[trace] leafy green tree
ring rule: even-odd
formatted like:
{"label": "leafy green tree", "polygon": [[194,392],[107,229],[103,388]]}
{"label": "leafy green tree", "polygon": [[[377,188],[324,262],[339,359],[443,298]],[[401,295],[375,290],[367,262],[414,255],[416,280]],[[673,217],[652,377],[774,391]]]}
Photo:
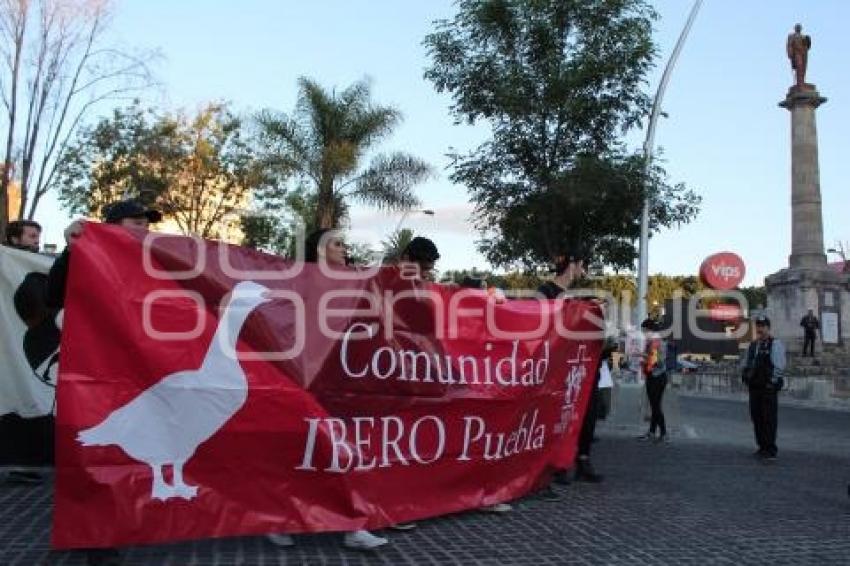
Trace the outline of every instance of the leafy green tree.
{"label": "leafy green tree", "polygon": [[133,197],[158,208],[184,233],[210,237],[229,238],[249,200],[252,192],[269,184],[271,177],[254,154],[251,145],[242,132],[242,121],[223,104],[211,103],[191,117],[181,114],[158,114],[135,105],[123,110],[115,110],[112,116],[81,132],[76,141],[68,150],[58,169],[60,202],[73,213],[98,215],[105,204],[124,198]]}
{"label": "leafy green tree", "polygon": [[243,234],[242,246],[277,255],[289,255],[291,245],[292,233],[278,216],[259,213],[253,213],[240,216],[240,228]]}
{"label": "leafy green tree", "polygon": [[749,287],[744,287],[740,289],[741,292],[746,298],[750,309],[763,308],[767,306],[767,294],[764,286],[753,286]]}
{"label": "leafy green tree", "polygon": [[206,106],[194,116],[165,116],[156,127],[166,132],[173,132],[178,142],[180,160],[176,164],[176,171],[169,177],[169,189],[161,200],[164,212],[170,214],[183,232],[208,237],[222,237],[221,228],[226,220],[236,220],[249,203],[252,191],[268,182],[268,176],[257,159],[250,143],[242,133],[242,120],[230,111],[226,105],[214,103]]}
{"label": "leafy green tree", "polygon": [[347,248],[346,256],[349,264],[354,265],[370,265],[374,264],[375,257],[375,253],[371,247],[368,244],[360,242],[346,242]]}
{"label": "leafy green tree", "polygon": [[440,282],[443,283],[450,283],[459,284],[467,277],[488,280],[494,276],[490,271],[482,271],[474,269],[463,269],[461,270],[447,270],[441,273]]}
{"label": "leafy green tree", "polygon": [[[278,185],[272,185],[255,191],[253,206],[241,219],[241,227],[244,237],[242,245],[289,257],[295,257],[299,233],[303,238],[319,228],[316,223],[317,195],[304,186],[298,186],[287,192],[282,192]],[[348,206],[343,202],[338,201],[335,210],[334,226],[341,226],[348,214]]]}
{"label": "leafy green tree", "polygon": [[488,279],[488,284],[506,290],[536,290],[545,280],[539,273],[527,270],[525,271],[512,271],[500,276],[495,276]]}
{"label": "leafy green tree", "polygon": [[393,262],[399,260],[402,254],[414,237],[413,231],[408,228],[402,228],[391,234],[382,243],[382,250],[385,262]]}
{"label": "leafy green tree", "polygon": [[[105,205],[131,194],[148,206],[156,204],[168,187],[168,180],[174,163],[178,157],[172,133],[154,127],[158,119],[152,110],[142,108],[136,104],[125,109],[115,109],[111,117],[102,119],[92,127],[81,130],[74,144],[67,149],[57,171],[60,201],[71,213],[97,216]],[[151,167],[152,162],[160,163],[160,168]]]}
{"label": "leafy green tree", "polygon": [[459,0],[455,19],[436,21],[436,30],[423,40],[432,60],[425,74],[438,91],[452,95],[451,110],[457,122],[490,122],[492,137],[468,155],[455,154],[451,180],[468,188],[475,207],[474,219],[482,237],[478,247],[493,265],[540,265],[581,244],[587,246],[599,262],[617,267],[630,267],[635,259],[641,209],[647,187],[653,198],[650,216],[652,231],[690,221],[697,214],[700,198],[681,185],[668,185],[663,169],[656,163],[645,179],[643,157],[626,151],[622,137],[647,115],[650,101],[642,89],[656,53],[651,34],[655,12],[645,0]]}
{"label": "leafy green tree", "polygon": [[400,152],[374,155],[368,164],[364,164],[368,153],[380,142],[390,135],[402,119],[399,111],[391,107],[373,104],[370,86],[366,81],[357,82],[339,93],[326,90],[312,79],[300,78],[299,83],[299,99],[295,110],[290,116],[270,109],[257,115],[261,145],[266,148],[265,161],[279,170],[293,174],[300,182],[309,186],[316,199],[314,223],[317,228],[336,228],[341,217],[340,209],[352,199],[379,208],[399,210],[410,209],[420,204],[413,191],[414,186],[423,181],[432,173],[431,167],[416,157]]}
{"label": "leafy green tree", "polygon": [[634,304],[636,295],[637,295],[635,277],[624,275],[617,275],[604,275],[603,277],[591,279],[590,283],[592,288],[601,289],[609,292],[618,301],[622,301],[625,295],[629,297],[629,304]]}

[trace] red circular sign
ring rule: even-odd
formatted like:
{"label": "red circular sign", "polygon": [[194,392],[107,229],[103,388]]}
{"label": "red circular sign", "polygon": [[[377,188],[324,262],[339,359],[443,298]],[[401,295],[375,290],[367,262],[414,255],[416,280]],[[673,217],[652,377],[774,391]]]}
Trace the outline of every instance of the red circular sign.
{"label": "red circular sign", "polygon": [[721,290],[728,290],[736,288],[743,281],[746,271],[744,261],[737,254],[730,252],[721,252],[710,256],[704,260],[700,268],[700,276],[703,282],[712,289]]}

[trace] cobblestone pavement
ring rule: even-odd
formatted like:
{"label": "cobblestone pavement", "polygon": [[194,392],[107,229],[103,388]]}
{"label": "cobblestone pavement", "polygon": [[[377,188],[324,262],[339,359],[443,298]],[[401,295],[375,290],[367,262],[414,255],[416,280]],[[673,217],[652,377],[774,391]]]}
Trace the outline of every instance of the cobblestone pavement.
{"label": "cobblestone pavement", "polygon": [[[200,541],[163,546],[129,548],[124,551],[124,564],[178,565],[357,564],[621,564],[630,566],[664,564],[847,564],[850,559],[850,500],[846,489],[850,476],[850,453],[841,432],[850,437],[850,414],[799,409],[780,410],[780,458],[776,464],[761,464],[752,458],[744,403],[682,399],[682,420],[695,434],[680,434],[668,445],[653,445],[635,441],[632,431],[602,427],[594,456],[597,468],[607,476],[602,484],[579,483],[559,488],[563,501],[551,502],[531,498],[515,503],[514,512],[499,516],[472,512],[424,521],[414,531],[386,533],[392,543],[372,554],[343,549],[338,535],[301,536],[293,549],[278,549],[259,537]],[[0,486],[0,564],[85,564],[80,553],[50,553],[48,543],[51,506],[50,486]],[[825,442],[803,442],[806,435],[827,437]]]}

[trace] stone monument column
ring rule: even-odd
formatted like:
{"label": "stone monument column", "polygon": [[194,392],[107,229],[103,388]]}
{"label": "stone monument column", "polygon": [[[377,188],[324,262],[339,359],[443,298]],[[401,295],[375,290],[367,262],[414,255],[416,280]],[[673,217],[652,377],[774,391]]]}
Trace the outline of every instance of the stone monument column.
{"label": "stone monument column", "polygon": [[[791,113],[791,175],[792,241],[788,267],[766,277],[767,310],[772,322],[773,334],[783,340],[789,353],[789,375],[837,376],[850,371],[850,277],[829,269],[824,251],[824,242],[818,155],[818,143],[815,114],[818,107],[827,100],[818,93],[816,86],[805,81],[811,37],[803,34],[801,25],[797,24],[787,40],[786,52],[795,74],[795,81],[779,105]],[[810,308],[822,323],[816,346],[818,361],[801,357],[803,332],[799,322]]]}
{"label": "stone monument column", "polygon": [[826,256],[824,252],[823,237],[822,206],[820,186],[817,132],[816,128],[815,109],[828,100],[820,95],[813,85],[804,84],[790,88],[784,101],[780,102],[780,106],[789,110],[791,114],[791,145],[792,163],[791,186],[792,216],[792,244],[788,267],[821,269],[826,267]]}

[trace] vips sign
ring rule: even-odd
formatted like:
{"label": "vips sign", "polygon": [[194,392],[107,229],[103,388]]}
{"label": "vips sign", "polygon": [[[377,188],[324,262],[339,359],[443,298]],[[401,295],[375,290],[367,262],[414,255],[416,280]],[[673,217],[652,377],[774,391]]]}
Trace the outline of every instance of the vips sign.
{"label": "vips sign", "polygon": [[712,289],[719,290],[728,290],[735,289],[743,280],[746,272],[744,262],[737,254],[730,252],[721,252],[710,256],[703,261],[700,268],[700,277],[705,284]]}
{"label": "vips sign", "polygon": [[295,263],[242,248],[180,237],[138,233],[109,225],[88,225],[71,254],[57,398],[57,471],[52,543],[56,548],[87,548],[278,532],[344,531],[385,526],[512,500],[545,483],[553,470],[571,467],[598,362],[602,326],[600,306],[590,301],[494,301],[485,291],[435,285],[404,278],[396,267],[364,270]]}
{"label": "vips sign", "polygon": [[710,306],[709,310],[710,318],[714,320],[723,321],[736,321],[741,320],[743,313],[741,309],[738,305],[720,304]]}

